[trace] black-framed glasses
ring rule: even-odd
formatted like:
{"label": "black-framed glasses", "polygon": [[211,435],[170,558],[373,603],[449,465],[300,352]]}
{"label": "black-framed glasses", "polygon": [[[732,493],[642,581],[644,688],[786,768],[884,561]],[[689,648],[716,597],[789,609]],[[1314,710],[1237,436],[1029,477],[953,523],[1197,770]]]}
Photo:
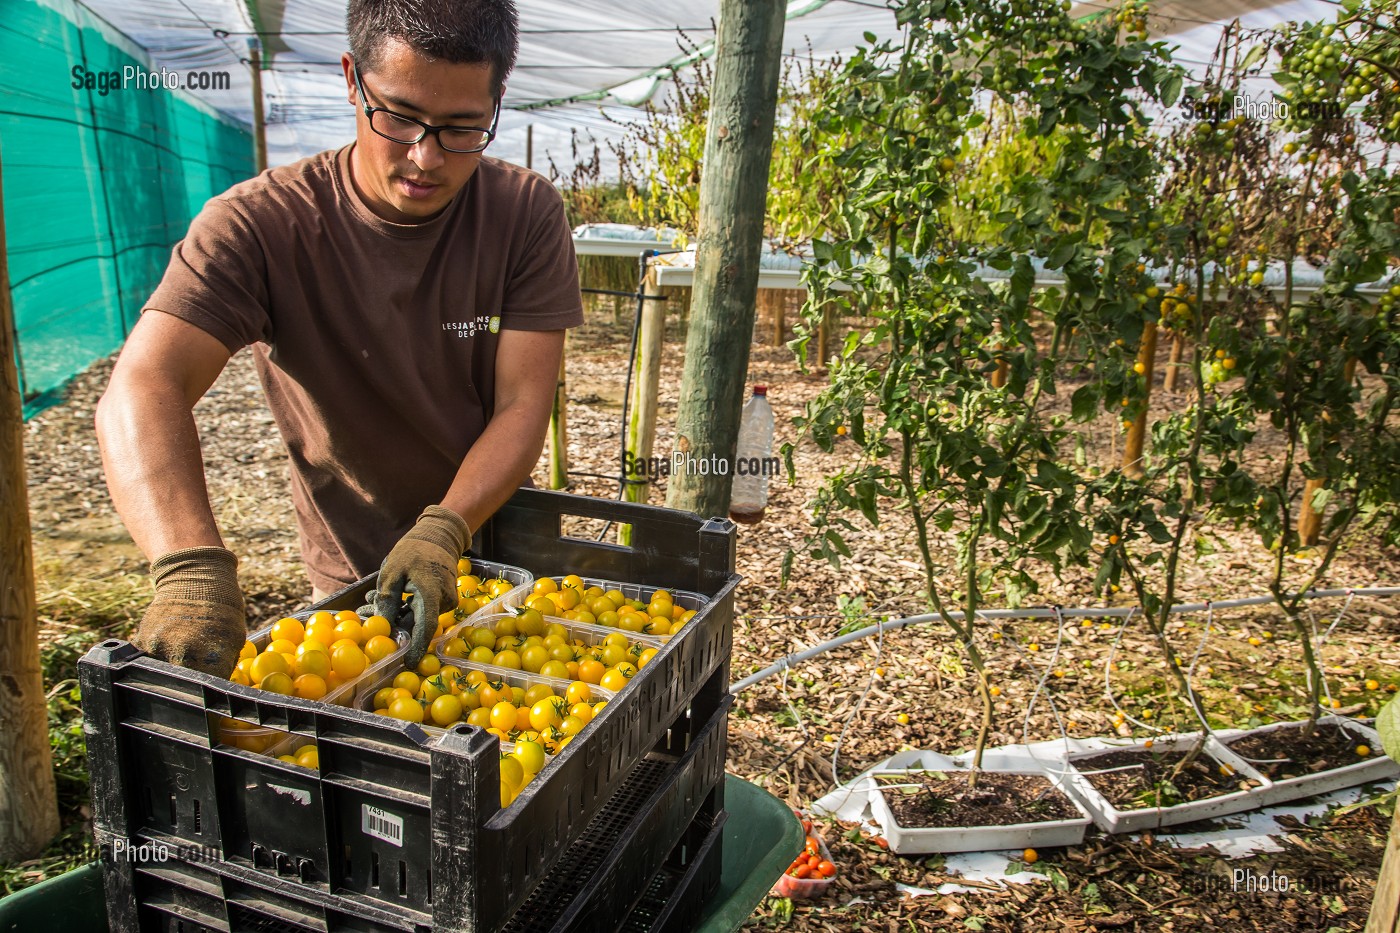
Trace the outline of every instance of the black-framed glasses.
{"label": "black-framed glasses", "polygon": [[500,98],[494,98],[493,117],[489,128],[454,126],[436,126],[381,107],[371,106],[358,71],[358,66],[354,63],[352,70],[356,86],[371,128],[379,135],[394,142],[405,145],[417,144],[429,134],[435,135],[440,146],[446,151],[458,153],[473,153],[483,151],[494,138],[500,111]]}

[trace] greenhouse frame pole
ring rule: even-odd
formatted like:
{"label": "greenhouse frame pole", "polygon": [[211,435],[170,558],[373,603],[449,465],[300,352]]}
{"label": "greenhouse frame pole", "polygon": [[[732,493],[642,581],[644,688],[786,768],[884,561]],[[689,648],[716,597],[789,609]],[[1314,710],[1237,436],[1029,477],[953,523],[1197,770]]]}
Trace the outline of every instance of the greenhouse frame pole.
{"label": "greenhouse frame pole", "polygon": [[4,226],[3,187],[0,183],[0,528],[6,529],[0,540],[0,862],[14,863],[36,857],[59,830],[56,790],[40,661],[34,569],[23,444],[23,410],[16,363],[17,341],[8,273]]}
{"label": "greenhouse frame pole", "polygon": [[700,188],[698,248],[676,430],[675,453],[688,455],[685,462],[669,479],[667,505],[707,517],[727,515],[753,330],[786,6],[782,0],[722,0],[717,31],[715,69]]}
{"label": "greenhouse frame pole", "polygon": [[253,130],[255,150],[255,172],[261,174],[267,167],[267,151],[264,106],[262,83],[262,52],[256,40],[250,40],[250,58],[253,102]]}

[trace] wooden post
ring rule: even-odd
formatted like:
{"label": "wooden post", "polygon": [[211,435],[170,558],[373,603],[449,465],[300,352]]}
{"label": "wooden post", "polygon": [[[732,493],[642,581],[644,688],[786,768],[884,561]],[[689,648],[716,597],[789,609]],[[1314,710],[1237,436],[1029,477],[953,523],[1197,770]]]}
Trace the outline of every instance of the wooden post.
{"label": "wooden post", "polygon": [[1184,336],[1179,332],[1173,332],[1173,336],[1168,369],[1164,375],[1164,390],[1172,393],[1176,392],[1179,379],[1185,342]]}
{"label": "wooden post", "polygon": [[0,189],[0,530],[0,668],[0,862],[14,863],[36,857],[60,829],[48,729],[46,703],[41,674],[25,460],[23,452],[23,416],[16,361],[18,347],[8,275],[4,229],[3,194]]}
{"label": "wooden post", "polygon": [[785,316],[787,296],[785,291],[778,289],[762,289],[759,294],[767,296],[773,315],[773,346],[780,347],[784,345],[786,326]]}
{"label": "wooden post", "polygon": [[1131,424],[1126,441],[1122,466],[1124,474],[1130,477],[1141,478],[1145,472],[1143,465],[1144,447],[1153,378],[1157,339],[1157,325],[1150,321],[1145,323],[1137,360],[1143,367],[1142,377],[1144,384],[1142,409]]}
{"label": "wooden post", "polygon": [[566,408],[566,381],[565,360],[562,356],[549,425],[549,457],[550,489],[566,489],[569,485],[568,474],[567,433]]}
{"label": "wooden post", "polygon": [[782,0],[721,0],[716,40],[715,65],[700,191],[697,261],[676,428],[676,447],[704,464],[723,463],[724,469],[679,470],[669,478],[667,505],[706,517],[727,515],[752,336],[776,106],[786,5]]}
{"label": "wooden post", "polygon": [[256,39],[251,39],[250,44],[250,59],[252,74],[253,112],[253,123],[255,154],[255,171],[260,173],[267,168],[267,151],[263,94],[262,89],[262,60],[261,51]]}
{"label": "wooden post", "polygon": [[[642,284],[641,308],[632,386],[628,401],[628,416],[625,453],[633,468],[624,472],[628,482],[623,492],[623,500],[644,503],[649,500],[652,478],[643,466],[653,455],[658,406],[659,381],[666,316],[666,302],[661,300],[661,289],[656,283],[656,270],[649,266]],[[619,524],[618,543],[625,546],[632,545],[631,524]]]}
{"label": "wooden post", "polygon": [[[628,405],[627,452],[633,464],[645,463],[653,454],[658,406],[659,382],[666,311],[666,302],[649,297],[642,300],[641,319],[637,343],[632,390]],[[650,483],[629,483],[624,495],[625,501],[648,502]],[[649,269],[643,284],[643,295],[660,296],[654,269]],[[647,479],[644,469],[628,472],[628,479]]]}
{"label": "wooden post", "polygon": [[[1320,539],[1322,515],[1313,505],[1313,495],[1327,484],[1325,478],[1317,477],[1306,481],[1297,523],[1300,544],[1307,547],[1315,546]],[[1343,375],[1344,381],[1349,383],[1354,379],[1357,360],[1351,356],[1344,364]]]}
{"label": "wooden post", "polygon": [[818,325],[817,342],[817,367],[824,370],[827,366],[830,350],[832,302],[825,302],[822,308]]}
{"label": "wooden post", "polygon": [[[1011,364],[998,355],[997,360],[997,366],[990,374],[991,388],[1007,388],[1007,379],[1011,373]],[[1005,339],[1001,334],[1001,324],[997,324],[997,334],[994,349],[1001,350]]]}
{"label": "wooden post", "polygon": [[1393,818],[1373,900],[1364,933],[1400,933],[1400,807],[1397,807]]}

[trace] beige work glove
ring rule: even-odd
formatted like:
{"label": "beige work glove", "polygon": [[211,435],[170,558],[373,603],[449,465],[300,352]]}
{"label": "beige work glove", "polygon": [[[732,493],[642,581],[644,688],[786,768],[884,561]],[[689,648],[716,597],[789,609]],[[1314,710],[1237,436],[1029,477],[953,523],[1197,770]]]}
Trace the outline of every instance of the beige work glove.
{"label": "beige work glove", "polygon": [[465,520],[452,510],[439,505],[430,505],[422,513],[413,527],[392,549],[380,568],[376,589],[375,603],[377,614],[396,621],[406,591],[414,594],[413,606],[414,626],[405,661],[407,669],[417,668],[436,633],[439,614],[457,605],[457,563],[471,541],[471,531]]}
{"label": "beige work glove", "polygon": [[144,614],[132,643],[155,657],[177,665],[223,677],[231,676],[247,636],[245,606],[237,577],[237,558],[232,552],[221,547],[204,546],[184,549],[165,554],[152,562],[150,572],[156,595]]}

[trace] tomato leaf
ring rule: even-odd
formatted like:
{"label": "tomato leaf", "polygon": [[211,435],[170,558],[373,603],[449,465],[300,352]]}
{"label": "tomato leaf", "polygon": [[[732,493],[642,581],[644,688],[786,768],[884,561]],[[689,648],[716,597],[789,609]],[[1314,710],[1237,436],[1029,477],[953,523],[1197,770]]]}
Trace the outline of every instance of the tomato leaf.
{"label": "tomato leaf", "polygon": [[1078,422],[1086,422],[1092,420],[1097,414],[1101,396],[1099,387],[1091,383],[1081,387],[1075,391],[1071,397],[1071,417]]}
{"label": "tomato leaf", "polygon": [[1381,738],[1385,753],[1394,760],[1400,762],[1400,703],[1395,699],[1391,699],[1382,707],[1377,716],[1375,727]]}

